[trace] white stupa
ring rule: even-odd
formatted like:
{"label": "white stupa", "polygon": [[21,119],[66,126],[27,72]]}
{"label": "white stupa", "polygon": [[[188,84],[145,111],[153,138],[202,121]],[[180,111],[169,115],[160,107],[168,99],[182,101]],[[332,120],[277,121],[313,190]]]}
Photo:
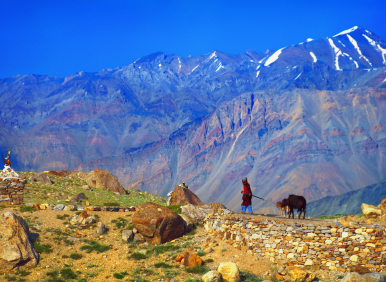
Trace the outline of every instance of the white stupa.
{"label": "white stupa", "polygon": [[7,157],[4,157],[3,155],[3,160],[5,164],[4,167],[5,168],[1,171],[0,172],[0,177],[3,180],[11,178],[19,178],[19,175],[11,168],[10,164],[11,164],[9,160],[10,155],[10,151],[7,152]]}

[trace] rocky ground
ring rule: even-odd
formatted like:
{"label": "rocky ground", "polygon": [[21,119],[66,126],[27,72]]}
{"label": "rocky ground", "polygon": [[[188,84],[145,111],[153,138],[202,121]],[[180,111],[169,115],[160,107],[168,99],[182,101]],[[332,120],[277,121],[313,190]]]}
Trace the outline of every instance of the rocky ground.
{"label": "rocky ground", "polygon": [[[88,215],[104,223],[108,230],[105,234],[97,234],[97,222],[81,227],[70,223],[70,219],[76,215],[80,215],[83,211],[59,210],[36,210],[29,206],[34,203],[77,205],[84,205],[85,202],[72,201],[71,197],[83,192],[92,205],[102,206],[108,203],[114,203],[122,207],[136,206],[141,203],[151,201],[165,206],[164,198],[154,195],[133,190],[127,195],[119,195],[113,192],[90,186],[91,190],[83,188],[87,183],[78,177],[49,176],[52,183],[44,183],[32,180],[36,173],[28,172],[24,174],[28,180],[24,193],[26,206],[0,206],[0,214],[10,211],[22,217],[27,223],[36,249],[40,256],[40,263],[35,267],[17,272],[0,274],[0,281],[41,281],[48,282],[71,281],[201,281],[203,275],[209,271],[218,269],[220,264],[226,262],[234,262],[240,270],[241,281],[259,281],[268,280],[278,282],[287,271],[285,266],[273,263],[268,259],[247,253],[213,235],[209,235],[202,225],[196,225],[195,229],[181,237],[163,245],[151,245],[147,243],[127,242],[122,239],[122,230],[133,230],[134,226],[132,222],[133,212],[87,211]],[[277,216],[247,214],[238,216],[262,221],[273,218],[288,222],[316,223],[321,221],[326,222],[333,222],[336,218],[319,219],[315,218],[305,220],[281,218]],[[191,268],[183,266],[176,261],[176,257],[187,252],[194,253],[202,258],[204,265]],[[319,270],[314,272],[318,281],[337,281],[343,278],[346,274],[336,271]],[[346,221],[370,223],[361,216],[349,216]],[[376,219],[377,225],[384,222]]]}

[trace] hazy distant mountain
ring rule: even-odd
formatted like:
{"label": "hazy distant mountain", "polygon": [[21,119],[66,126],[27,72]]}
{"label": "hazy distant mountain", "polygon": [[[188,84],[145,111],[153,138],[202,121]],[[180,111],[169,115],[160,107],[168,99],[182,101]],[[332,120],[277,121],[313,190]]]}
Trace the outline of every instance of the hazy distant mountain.
{"label": "hazy distant mountain", "polygon": [[[0,148],[12,147],[17,170],[77,169],[90,170],[96,168],[107,169],[116,175],[125,187],[136,187],[164,195],[183,179],[205,201],[217,201],[236,209],[240,206],[240,177],[249,176],[255,194],[277,201],[291,192],[305,195],[310,201],[355,190],[385,178],[384,156],[386,81],[386,44],[380,37],[357,26],[330,38],[309,40],[274,51],[259,52],[249,51],[235,56],[216,50],[204,55],[185,58],[159,52],[139,59],[126,67],[92,73],[82,72],[63,78],[34,75],[18,76],[0,80],[0,120],[3,129],[0,134]],[[255,201],[253,206],[272,212],[276,208]]]}
{"label": "hazy distant mountain", "polygon": [[319,200],[312,202],[307,205],[307,216],[331,215],[342,214],[358,214],[362,213],[361,204],[364,203],[376,206],[380,204],[382,199],[386,198],[386,181],[382,181],[382,182],[367,186],[367,187],[336,196],[328,196]]}

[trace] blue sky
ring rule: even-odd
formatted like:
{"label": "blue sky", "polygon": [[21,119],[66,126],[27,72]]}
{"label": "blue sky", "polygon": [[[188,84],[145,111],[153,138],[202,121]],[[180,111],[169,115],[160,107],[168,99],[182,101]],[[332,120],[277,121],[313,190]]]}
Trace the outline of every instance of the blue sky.
{"label": "blue sky", "polygon": [[386,1],[326,0],[288,1],[250,1],[246,0],[236,1],[201,1],[197,0],[187,1],[105,0],[28,1],[13,0],[0,2],[0,79],[20,74],[37,74],[59,76],[64,76],[80,71],[95,72],[105,68],[121,67],[129,64],[138,58],[158,51],[184,56],[204,54],[216,49],[233,54],[244,52],[248,49],[257,51],[276,50],[286,46],[298,43],[309,37],[316,38],[331,36],[356,25],[361,26],[375,33],[386,40]]}

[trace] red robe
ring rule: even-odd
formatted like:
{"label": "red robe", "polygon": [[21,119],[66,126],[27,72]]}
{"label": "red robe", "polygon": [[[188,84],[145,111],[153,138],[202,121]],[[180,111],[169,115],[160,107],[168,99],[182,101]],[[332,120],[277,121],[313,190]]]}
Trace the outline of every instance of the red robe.
{"label": "red robe", "polygon": [[241,205],[246,207],[251,205],[252,194],[250,186],[246,179],[242,181],[244,186],[243,197],[242,196],[243,201]]}

